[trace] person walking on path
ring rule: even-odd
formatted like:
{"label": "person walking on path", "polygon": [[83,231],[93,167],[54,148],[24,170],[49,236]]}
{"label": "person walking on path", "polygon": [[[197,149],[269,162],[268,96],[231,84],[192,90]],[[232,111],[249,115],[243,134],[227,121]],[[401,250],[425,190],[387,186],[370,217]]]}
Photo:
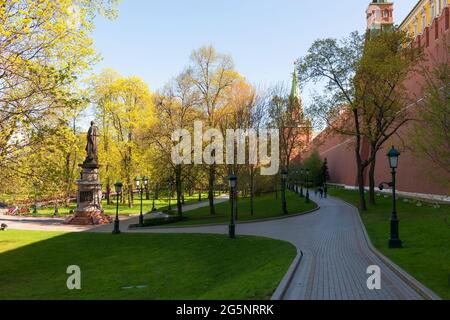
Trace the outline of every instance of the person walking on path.
{"label": "person walking on path", "polygon": [[323,198],[324,191],[321,186],[319,189],[320,198]]}

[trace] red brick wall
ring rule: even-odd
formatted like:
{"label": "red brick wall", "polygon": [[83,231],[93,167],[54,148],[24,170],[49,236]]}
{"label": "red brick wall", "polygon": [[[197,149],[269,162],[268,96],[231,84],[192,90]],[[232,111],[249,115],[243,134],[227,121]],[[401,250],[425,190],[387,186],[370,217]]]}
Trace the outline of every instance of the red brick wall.
{"label": "red brick wall", "polygon": [[[450,177],[443,170],[436,167],[432,162],[414,157],[407,148],[401,148],[402,145],[407,147],[411,145],[410,141],[414,134],[414,123],[409,123],[399,130],[398,137],[394,137],[384,145],[384,149],[380,151],[377,158],[376,173],[376,182],[390,181],[390,171],[386,155],[392,145],[399,147],[402,154],[400,158],[398,173],[398,190],[406,192],[442,195],[450,195],[450,190],[434,182],[429,173],[432,172],[443,180],[449,181]],[[354,137],[341,136],[334,134],[330,135],[323,131],[317,138],[313,140],[305,155],[306,158],[312,151],[317,150],[322,158],[327,158],[332,182],[352,186],[357,186],[356,171],[356,163],[354,151]],[[443,44],[449,45],[450,36],[449,23],[450,8],[447,6],[444,13],[433,22],[432,26],[416,39],[416,43],[423,46],[428,59],[426,65],[430,68],[447,60],[448,52]],[[425,82],[422,76],[414,74],[404,83],[410,93],[411,101],[417,101],[423,97],[423,89]],[[410,112],[416,113],[421,111],[414,106],[410,108]],[[368,145],[364,144],[363,153],[368,151]],[[366,181],[368,181],[366,171]]]}

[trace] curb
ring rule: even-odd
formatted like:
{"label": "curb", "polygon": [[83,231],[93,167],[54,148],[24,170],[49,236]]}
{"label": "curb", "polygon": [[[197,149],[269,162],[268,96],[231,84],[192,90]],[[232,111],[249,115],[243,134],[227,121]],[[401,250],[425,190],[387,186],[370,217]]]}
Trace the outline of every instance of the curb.
{"label": "curb", "polygon": [[290,285],[293,279],[294,274],[296,273],[304,256],[303,251],[299,250],[297,255],[287,272],[274,293],[271,298],[271,300],[276,301],[278,301],[283,300],[288,288]]}
{"label": "curb", "polygon": [[[139,230],[150,230],[173,229],[184,229],[191,228],[212,227],[227,226],[229,223],[221,223],[219,224],[206,224],[194,225],[174,226],[170,226],[170,224],[165,226],[147,227],[131,227],[131,225],[128,226],[128,230],[138,231]],[[321,208],[318,204],[317,207],[311,210],[305,212],[293,214],[285,216],[255,220],[236,222],[236,225],[267,222],[287,219],[304,215],[313,213],[320,210]]]}
{"label": "curb", "polygon": [[334,199],[340,201],[349,206],[357,213],[358,220],[361,225],[365,239],[371,252],[377,256],[387,267],[419,294],[423,298],[426,300],[442,300],[438,295],[428,288],[405,271],[399,266],[383,254],[377,249],[373,245],[371,241],[361,217],[361,214],[357,208],[353,205],[341,199],[335,197],[331,197]]}

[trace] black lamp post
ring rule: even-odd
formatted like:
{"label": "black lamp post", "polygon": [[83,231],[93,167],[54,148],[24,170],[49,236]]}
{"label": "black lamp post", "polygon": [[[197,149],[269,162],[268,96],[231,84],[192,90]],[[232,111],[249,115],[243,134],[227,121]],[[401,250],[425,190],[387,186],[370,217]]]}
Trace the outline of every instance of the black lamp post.
{"label": "black lamp post", "polygon": [[142,227],[144,226],[143,205],[143,197],[144,187],[145,189],[148,185],[148,178],[144,176],[142,179],[142,180],[138,177],[137,177],[134,179],[136,187],[139,190],[140,194],[140,211],[139,222],[139,226]]}
{"label": "black lamp post", "polygon": [[306,203],[310,203],[309,185],[309,177],[310,169],[305,169],[306,175],[306,197],[305,201]]}
{"label": "black lamp post", "polygon": [[123,184],[121,182],[117,182],[115,185],[116,197],[116,215],[114,223],[114,229],[112,233],[115,234],[119,234],[121,233],[119,225],[120,224],[119,217],[119,195],[121,195],[122,191]]}
{"label": "black lamp post", "polygon": [[300,197],[302,198],[304,197],[303,186],[303,182],[304,170],[303,167],[300,171],[300,188],[301,186],[300,193]]}
{"label": "black lamp post", "polygon": [[155,183],[154,186],[153,200],[152,207],[152,212],[156,212],[157,211],[156,204],[155,205],[156,201],[157,185],[157,183]]}
{"label": "black lamp post", "polygon": [[235,239],[235,221],[234,216],[235,194],[235,190],[237,183],[237,177],[233,174],[229,176],[230,195],[231,213],[231,218],[229,228],[229,238],[231,239]]}
{"label": "black lamp post", "polygon": [[392,213],[390,221],[390,231],[389,248],[402,248],[402,242],[399,237],[399,220],[397,215],[396,200],[396,170],[398,167],[398,163],[400,152],[393,146],[387,155],[389,160],[389,164],[391,169],[392,178],[392,182],[388,183],[384,182],[380,184],[380,190],[383,190],[385,184],[392,188],[393,202],[393,206]]}
{"label": "black lamp post", "polygon": [[286,169],[284,168],[281,172],[282,194],[282,212],[285,216],[286,215],[288,214],[286,200],[286,183],[288,175],[288,173]]}

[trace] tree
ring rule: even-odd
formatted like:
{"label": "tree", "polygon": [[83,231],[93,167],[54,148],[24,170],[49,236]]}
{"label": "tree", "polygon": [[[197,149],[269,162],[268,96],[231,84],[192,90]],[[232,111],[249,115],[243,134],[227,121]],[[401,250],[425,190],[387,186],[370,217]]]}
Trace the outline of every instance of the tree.
{"label": "tree", "polygon": [[322,167],[320,173],[321,184],[325,184],[330,180],[330,176],[328,168],[327,158],[325,158],[323,162]]}
{"label": "tree", "polygon": [[[224,103],[224,97],[226,89],[232,85],[236,78],[233,62],[231,57],[227,55],[217,53],[211,45],[207,47],[203,47],[193,52],[191,56],[191,63],[187,71],[187,75],[191,83],[195,86],[201,97],[201,107],[210,128],[215,128],[217,125],[216,112]],[[210,214],[215,215],[214,198],[214,189],[216,174],[217,164],[210,164],[209,169],[208,194]]]}
{"label": "tree", "polygon": [[[419,105],[421,111],[419,118],[414,125],[415,133],[413,136],[413,152],[417,157],[429,160],[446,173],[450,175],[450,74],[450,51],[447,60],[439,64],[432,70],[423,70],[427,83],[425,90],[425,97]],[[441,183],[445,186],[449,186],[448,176],[436,176],[436,170],[430,169],[430,174],[437,182]],[[447,44],[447,51],[449,49]]]}
{"label": "tree", "polygon": [[[326,81],[324,94],[315,96],[311,111],[327,126],[331,133],[350,136],[354,138],[354,149],[357,168],[357,176],[359,191],[359,206],[361,210],[366,210],[364,171],[370,166],[369,176],[371,193],[370,201],[374,203],[374,179],[376,155],[388,139],[398,132],[399,128],[409,121],[406,111],[406,107],[410,102],[405,99],[406,95],[403,84],[408,75],[414,71],[413,67],[421,61],[422,56],[419,50],[410,45],[410,40],[403,31],[395,29],[388,32],[381,32],[376,35],[369,35],[367,39],[356,32],[352,33],[349,37],[339,42],[334,39],[317,40],[310,48],[307,55],[299,60],[298,64],[301,71],[300,76],[303,81]],[[369,157],[364,158],[362,150],[364,140],[368,141],[371,148]]]}
{"label": "tree", "polygon": [[20,1],[1,1],[0,6],[0,171],[10,179],[0,181],[10,183],[14,176],[14,188],[23,192],[33,190],[33,183],[40,186],[40,194],[59,200],[68,200],[74,190],[74,181],[76,177],[76,167],[80,160],[77,121],[79,115],[87,105],[84,93],[77,87],[77,76],[81,75],[97,59],[90,36],[94,27],[94,18],[98,13],[109,18],[115,18],[117,0],[108,1],[100,0],[66,0],[56,1],[34,0],[22,0]]}
{"label": "tree", "polygon": [[411,114],[408,107],[415,103],[415,99],[411,98],[405,83],[410,75],[417,73],[423,60],[422,50],[411,45],[412,40],[403,30],[393,29],[392,31],[378,33],[369,37],[365,44],[364,53],[358,64],[358,71],[355,78],[357,101],[360,116],[361,132],[370,145],[369,163],[369,202],[375,205],[375,172],[377,155],[387,141],[398,132],[400,128],[410,121],[414,119],[415,115]]}
{"label": "tree", "polygon": [[73,89],[75,80],[96,58],[92,40],[89,36],[93,29],[95,16],[98,12],[110,18],[115,17],[117,0],[108,1],[100,0],[62,0],[58,1],[36,0],[24,0],[20,1],[1,1],[0,6],[0,166],[3,170],[16,170],[20,157],[28,156],[22,151],[33,144],[38,145],[43,135],[52,133],[44,130],[49,128],[49,119],[61,115],[60,111],[68,107],[74,98]]}
{"label": "tree", "polygon": [[99,128],[101,132],[101,150],[99,153],[99,159],[102,164],[101,171],[101,178],[105,181],[106,193],[105,197],[108,205],[112,204],[111,193],[115,179],[120,178],[116,175],[120,167],[118,164],[120,156],[117,149],[114,144],[113,120],[110,113],[115,102],[116,94],[114,84],[121,77],[118,73],[111,69],[105,69],[100,74],[92,77],[89,82],[90,84],[90,88],[91,102],[95,104],[96,117]]}
{"label": "tree", "polygon": [[102,143],[103,147],[99,149],[99,157],[101,161],[105,161],[106,165],[104,172],[109,185],[114,177],[124,179],[124,193],[129,195],[127,200],[129,208],[133,206],[134,177],[142,170],[142,158],[144,154],[141,141],[139,140],[140,132],[151,126],[154,119],[153,107],[151,95],[147,84],[139,78],[134,76],[125,78],[112,71],[105,71],[99,76],[94,78],[91,82],[91,91],[95,102],[97,117],[100,121]]}
{"label": "tree", "polygon": [[[194,130],[194,120],[198,119],[202,116],[196,108],[201,102],[200,95],[193,87],[189,77],[186,73],[182,73],[170,83],[159,93],[154,96],[154,102],[157,120],[151,128],[145,134],[156,148],[160,162],[165,164],[169,177],[175,176],[175,182],[177,198],[177,211],[179,216],[182,217],[182,205],[184,195],[183,184],[193,172],[192,165],[180,163],[174,163],[172,157],[172,151],[179,142],[172,139],[172,134],[179,129],[188,130],[191,134]],[[192,157],[191,152],[188,156]]]}
{"label": "tree", "polygon": [[304,160],[303,165],[306,168],[310,170],[309,176],[312,181],[314,185],[318,186],[322,185],[323,182],[322,177],[322,167],[323,163],[321,158],[318,152],[314,151],[308,158]]}

